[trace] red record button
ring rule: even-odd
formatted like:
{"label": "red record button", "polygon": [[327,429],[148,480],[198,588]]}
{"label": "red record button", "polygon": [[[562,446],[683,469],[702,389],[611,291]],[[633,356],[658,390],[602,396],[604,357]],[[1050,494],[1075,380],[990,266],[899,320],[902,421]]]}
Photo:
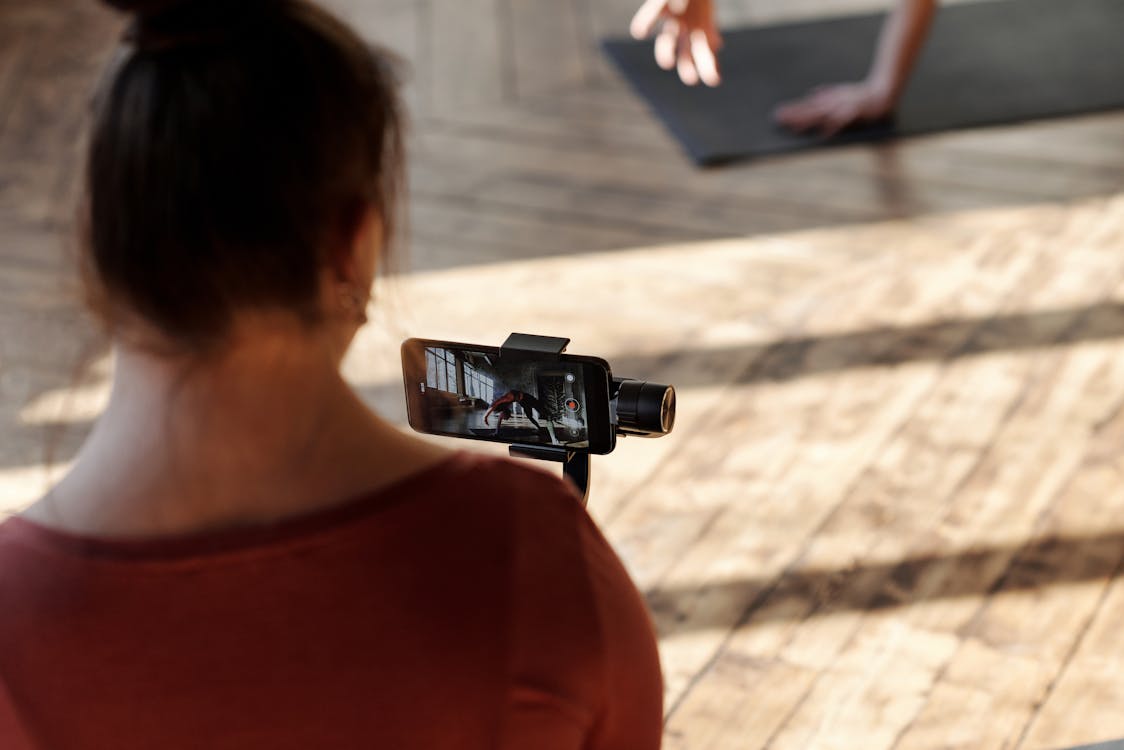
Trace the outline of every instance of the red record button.
{"label": "red record button", "polygon": [[580,408],[580,403],[576,399],[570,398],[565,401],[565,407],[572,412],[577,412]]}

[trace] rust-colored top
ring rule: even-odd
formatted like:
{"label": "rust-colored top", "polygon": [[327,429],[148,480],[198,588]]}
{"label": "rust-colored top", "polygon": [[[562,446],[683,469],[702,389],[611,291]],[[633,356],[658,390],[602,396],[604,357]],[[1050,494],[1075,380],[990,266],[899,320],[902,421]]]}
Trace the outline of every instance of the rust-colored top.
{"label": "rust-colored top", "polygon": [[660,746],[662,689],[654,636],[644,604],[616,555],[562,481],[512,462],[459,454],[434,469],[336,508],[265,527],[156,540],[105,540],[67,535],[15,517],[0,526],[0,747],[140,749],[481,748],[646,750]]}

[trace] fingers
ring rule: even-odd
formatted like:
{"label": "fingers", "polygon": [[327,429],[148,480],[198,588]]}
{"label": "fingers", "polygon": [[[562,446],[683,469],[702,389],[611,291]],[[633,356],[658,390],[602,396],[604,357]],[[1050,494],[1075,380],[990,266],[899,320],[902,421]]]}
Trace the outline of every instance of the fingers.
{"label": "fingers", "polygon": [[689,41],[689,51],[693,59],[698,76],[707,86],[714,87],[721,83],[721,77],[714,49],[711,45],[711,38],[705,30],[697,29],[690,32]]}
{"label": "fingers", "polygon": [[630,26],[630,33],[636,40],[644,39],[652,34],[659,19],[665,15],[666,0],[646,0],[633,17]]}
{"label": "fingers", "polygon": [[708,43],[712,51],[716,52],[722,49],[724,45],[724,41],[722,36],[716,26],[712,23],[705,29]]}
{"label": "fingers", "polygon": [[[653,34],[662,21],[662,27],[655,35],[654,54],[657,64],[664,70],[675,69],[684,84],[694,86],[701,81],[710,87],[720,85],[721,78],[716,52],[722,45],[722,38],[713,22],[710,6],[695,0],[695,5],[690,5],[691,0],[646,0],[634,16],[630,25],[630,33],[634,38],[643,39]],[[700,19],[686,13],[689,7],[703,9],[705,18]]]}
{"label": "fingers", "polygon": [[804,133],[821,128],[824,124],[829,112],[819,105],[801,104],[796,104],[778,108],[776,115],[777,122],[796,133]]}
{"label": "fingers", "polygon": [[798,133],[817,130],[827,137],[834,135],[858,119],[859,112],[855,102],[845,89],[837,86],[819,87],[805,98],[779,106],[774,113],[775,119],[785,127]]}
{"label": "fingers", "polygon": [[833,137],[849,126],[862,119],[854,106],[846,101],[833,107],[795,104],[779,107],[775,113],[775,119],[785,127],[797,133],[817,131],[824,137]]}
{"label": "fingers", "polygon": [[812,101],[807,99],[780,105],[774,112],[774,119],[785,127],[797,133],[803,133],[815,126],[819,121],[819,110]]}
{"label": "fingers", "polygon": [[827,138],[832,137],[859,119],[859,113],[852,102],[842,102],[833,108],[823,113],[819,126],[820,134]]}
{"label": "fingers", "polygon": [[692,54],[690,34],[684,30],[678,35],[677,44],[677,71],[681,81],[688,86],[694,86],[699,83],[700,77]]}
{"label": "fingers", "polygon": [[677,21],[667,20],[657,37],[654,46],[654,52],[657,63],[663,70],[671,70],[675,68],[678,55],[679,39],[679,26]]}

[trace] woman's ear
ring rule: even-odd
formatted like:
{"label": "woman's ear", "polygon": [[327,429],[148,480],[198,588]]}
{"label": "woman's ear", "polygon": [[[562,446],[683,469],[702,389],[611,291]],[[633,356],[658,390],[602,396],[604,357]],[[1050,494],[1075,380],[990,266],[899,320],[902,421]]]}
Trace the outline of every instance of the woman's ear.
{"label": "woman's ear", "polygon": [[355,281],[360,284],[364,290],[369,290],[374,281],[383,251],[384,235],[381,215],[372,207],[368,206],[363,212],[353,237],[351,254],[355,264],[354,270],[358,277]]}
{"label": "woman's ear", "polygon": [[323,312],[329,319],[340,319],[351,325],[361,325],[367,321],[366,309],[371,297],[371,291],[380,255],[382,251],[383,235],[381,218],[375,210],[365,207],[363,211],[357,212],[355,220],[349,223],[339,237],[336,247],[332,248],[327,263],[321,270],[320,306]]}
{"label": "woman's ear", "polygon": [[364,294],[368,291],[374,279],[382,249],[383,242],[381,217],[373,207],[364,206],[347,225],[342,234],[338,248],[332,253],[330,269],[336,283],[349,285],[362,290]]}

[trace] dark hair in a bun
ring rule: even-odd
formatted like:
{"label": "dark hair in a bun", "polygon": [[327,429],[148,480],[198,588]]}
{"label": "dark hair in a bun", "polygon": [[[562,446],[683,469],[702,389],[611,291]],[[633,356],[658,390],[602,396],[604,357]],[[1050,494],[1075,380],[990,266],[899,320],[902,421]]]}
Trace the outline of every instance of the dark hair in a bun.
{"label": "dark hair in a bun", "polygon": [[162,49],[178,45],[226,42],[260,23],[265,15],[274,12],[283,12],[287,0],[104,0],[109,4],[132,15],[133,19],[124,36],[125,41],[145,50]]}
{"label": "dark hair in a bun", "polygon": [[185,17],[192,15],[228,16],[261,12],[269,6],[280,6],[286,0],[103,0],[104,3],[118,10],[135,16],[142,19],[156,18],[167,15],[179,15]]}
{"label": "dark hair in a bun", "polygon": [[183,5],[191,0],[103,0],[104,3],[121,11],[138,15],[156,15],[175,6]]}
{"label": "dark hair in a bun", "polygon": [[318,320],[321,272],[342,258],[359,223],[371,207],[379,213],[387,242],[393,230],[403,171],[402,122],[389,60],[330,14],[304,0],[188,0],[106,0],[113,6],[139,14],[140,38],[99,94],[87,163],[88,210],[84,238],[84,277],[93,307],[110,327],[138,315],[177,343],[196,351],[221,343],[239,309],[289,309],[311,324]]}

